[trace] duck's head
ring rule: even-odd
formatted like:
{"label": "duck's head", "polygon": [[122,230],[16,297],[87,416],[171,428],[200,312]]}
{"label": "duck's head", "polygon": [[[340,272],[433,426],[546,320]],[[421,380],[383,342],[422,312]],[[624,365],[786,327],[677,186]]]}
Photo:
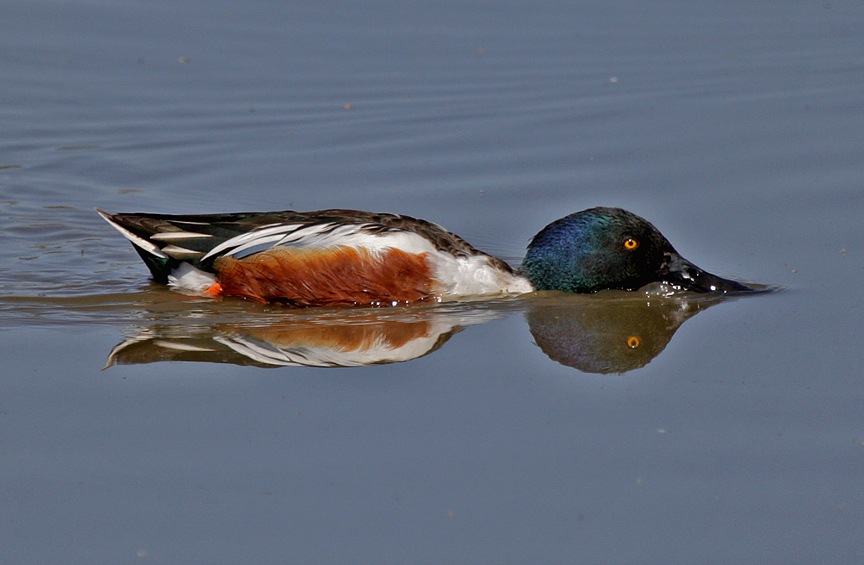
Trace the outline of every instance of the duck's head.
{"label": "duck's head", "polygon": [[520,273],[529,280],[536,290],[555,290],[580,293],[590,293],[605,289],[635,290],[653,282],[663,282],[680,289],[698,292],[736,292],[753,290],[745,285],[710,274],[697,267],[678,254],[670,243],[651,223],[623,209],[599,207],[575,213],[549,224],[531,240]]}

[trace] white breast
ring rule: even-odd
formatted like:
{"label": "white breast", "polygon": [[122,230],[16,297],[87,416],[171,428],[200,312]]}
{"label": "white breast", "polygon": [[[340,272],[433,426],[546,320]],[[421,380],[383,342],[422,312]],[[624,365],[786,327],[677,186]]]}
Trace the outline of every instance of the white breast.
{"label": "white breast", "polygon": [[410,253],[427,255],[436,284],[435,289],[442,299],[464,296],[499,295],[506,294],[524,294],[534,290],[527,279],[496,268],[486,255],[472,255],[464,257],[457,257],[445,252],[438,251],[430,241],[418,234],[406,230],[381,234],[354,234],[349,238],[341,238],[340,243],[344,244],[348,242],[378,252],[388,248],[395,248]]}
{"label": "white breast", "polygon": [[304,239],[303,244],[317,246],[342,245],[362,247],[375,253],[381,253],[388,249],[393,248],[415,254],[425,254],[428,258],[436,284],[435,291],[443,299],[465,296],[497,295],[508,294],[524,294],[534,290],[531,284],[524,278],[499,269],[492,265],[487,255],[473,255],[465,257],[457,257],[445,252],[438,251],[430,241],[421,235],[408,231],[397,231],[381,233],[371,233],[361,230],[356,226],[344,226],[322,237]]}
{"label": "white breast", "polygon": [[534,290],[529,281],[523,277],[506,272],[494,267],[486,256],[480,255],[464,257],[457,257],[435,251],[430,257],[434,272],[442,297],[459,296],[514,294],[524,294]]}

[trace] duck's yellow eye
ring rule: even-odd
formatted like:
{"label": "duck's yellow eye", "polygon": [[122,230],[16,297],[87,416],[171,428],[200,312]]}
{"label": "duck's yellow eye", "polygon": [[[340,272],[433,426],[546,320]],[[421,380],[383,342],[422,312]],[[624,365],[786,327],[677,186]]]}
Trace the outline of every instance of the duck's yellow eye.
{"label": "duck's yellow eye", "polygon": [[627,345],[630,349],[634,349],[638,348],[641,344],[641,339],[637,336],[631,336],[626,340]]}
{"label": "duck's yellow eye", "polygon": [[639,246],[639,242],[635,239],[631,238],[627,238],[624,242],[624,245],[625,249],[629,250],[633,250],[637,248]]}

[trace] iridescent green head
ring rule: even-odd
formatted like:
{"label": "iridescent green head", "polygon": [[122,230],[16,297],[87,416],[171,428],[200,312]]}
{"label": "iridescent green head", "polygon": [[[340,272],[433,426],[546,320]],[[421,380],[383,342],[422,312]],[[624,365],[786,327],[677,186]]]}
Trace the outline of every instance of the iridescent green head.
{"label": "iridescent green head", "polygon": [[713,275],[700,269],[679,255],[665,237],[649,222],[623,209],[598,207],[573,214],[549,224],[532,239],[520,270],[537,290],[555,290],[579,293],[590,293],[605,289],[635,290],[653,282],[663,282],[680,289],[698,292],[731,292],[752,290],[742,284]]}

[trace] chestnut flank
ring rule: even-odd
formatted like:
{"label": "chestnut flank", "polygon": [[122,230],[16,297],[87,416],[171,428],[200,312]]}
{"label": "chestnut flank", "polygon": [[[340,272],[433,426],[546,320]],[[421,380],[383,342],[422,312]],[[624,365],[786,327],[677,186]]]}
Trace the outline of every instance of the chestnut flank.
{"label": "chestnut flank", "polygon": [[214,262],[214,269],[225,296],[240,296],[259,302],[278,302],[297,307],[412,302],[432,297],[432,277],[426,254],[411,254],[394,248],[376,255],[362,248],[340,247],[323,249],[290,247],[273,247],[238,260],[228,256],[221,257]]}

